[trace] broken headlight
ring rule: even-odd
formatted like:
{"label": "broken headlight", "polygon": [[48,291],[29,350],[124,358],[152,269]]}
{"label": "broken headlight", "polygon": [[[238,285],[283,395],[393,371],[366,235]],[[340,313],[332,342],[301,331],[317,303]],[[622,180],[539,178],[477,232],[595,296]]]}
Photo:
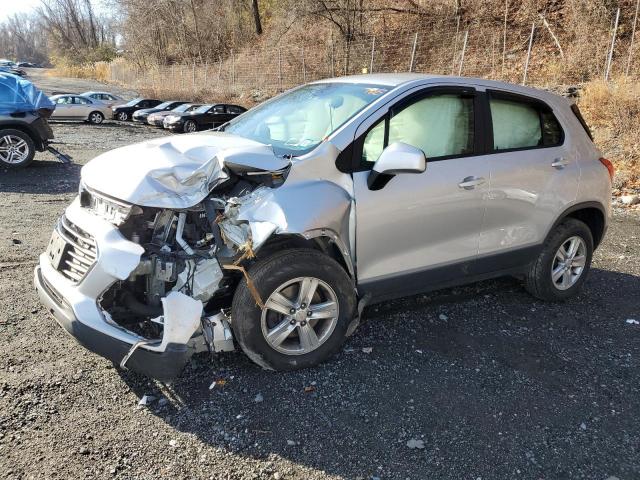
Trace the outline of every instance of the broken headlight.
{"label": "broken headlight", "polygon": [[80,184],[80,205],[85,208],[95,215],[111,223],[116,226],[120,226],[133,214],[141,213],[140,207],[107,197],[87,188],[84,184]]}

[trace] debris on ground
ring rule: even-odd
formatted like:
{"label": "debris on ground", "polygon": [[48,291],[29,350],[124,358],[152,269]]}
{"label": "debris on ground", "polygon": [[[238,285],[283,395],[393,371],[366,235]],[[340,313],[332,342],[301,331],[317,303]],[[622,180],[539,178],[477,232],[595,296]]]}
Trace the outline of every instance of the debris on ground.
{"label": "debris on ground", "polygon": [[424,441],[419,439],[410,439],[406,444],[408,448],[413,449],[423,449],[425,448]]}
{"label": "debris on ground", "polygon": [[152,395],[146,395],[145,393],[138,403],[138,405],[143,406],[149,405],[150,404],[157,399],[156,398],[156,397]]}
{"label": "debris on ground", "polygon": [[217,386],[223,386],[226,384],[226,380],[224,379],[217,379],[219,380],[214,380],[209,387],[209,390],[211,390]]}
{"label": "debris on ground", "polygon": [[626,322],[628,324],[635,325],[639,325],[640,323],[640,321],[639,321],[635,319],[627,319]]}
{"label": "debris on ground", "polygon": [[620,197],[620,202],[625,205],[631,206],[640,203],[640,195],[624,195]]}
{"label": "debris on ground", "polygon": [[262,394],[259,393],[255,396],[254,401],[254,402],[258,403],[262,403],[264,400],[264,398]]}
{"label": "debris on ground", "polygon": [[368,354],[372,353],[373,348],[371,347],[364,347],[363,349],[362,347],[362,352],[366,354]]}

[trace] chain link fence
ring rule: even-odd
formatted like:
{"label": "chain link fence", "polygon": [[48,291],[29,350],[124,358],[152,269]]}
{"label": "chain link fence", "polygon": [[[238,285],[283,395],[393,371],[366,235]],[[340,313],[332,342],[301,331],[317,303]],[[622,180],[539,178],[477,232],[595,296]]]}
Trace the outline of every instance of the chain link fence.
{"label": "chain link fence", "polygon": [[[517,26],[510,22],[508,31],[504,22],[499,20],[464,24],[457,18],[423,26],[420,30],[364,37],[354,41],[347,41],[331,34],[304,45],[282,45],[258,47],[234,52],[214,63],[196,64],[153,65],[143,68],[134,66],[121,59],[109,65],[109,80],[137,90],[162,97],[182,96],[198,101],[246,96],[258,101],[300,84],[323,78],[365,73],[390,72],[414,72],[482,77],[547,87],[624,74],[637,75],[637,63],[634,58],[634,32],[618,39],[616,15],[613,11],[610,28],[591,28],[584,32],[584,38],[574,38],[570,45],[561,45],[552,26],[541,15]],[[635,19],[627,19],[628,24],[635,23]]]}

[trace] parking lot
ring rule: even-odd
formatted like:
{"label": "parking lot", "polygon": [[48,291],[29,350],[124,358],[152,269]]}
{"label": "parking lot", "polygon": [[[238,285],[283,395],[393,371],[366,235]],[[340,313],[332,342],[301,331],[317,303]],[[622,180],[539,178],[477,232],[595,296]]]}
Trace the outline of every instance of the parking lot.
{"label": "parking lot", "polygon": [[[41,307],[32,286],[32,273],[39,254],[45,249],[54,223],[77,192],[80,167],[101,152],[168,133],[149,127],[108,121],[101,125],[54,123],[58,150],[73,157],[73,164],[61,164],[49,153],[39,153],[28,170],[0,172],[0,475],[9,478],[56,478],[371,479],[482,479],[505,478],[542,479],[640,479],[640,215],[617,209],[604,242],[595,254],[591,274],[581,295],[563,304],[545,304],[530,297],[515,279],[491,281],[382,304],[365,310],[365,321],[333,360],[315,369],[289,373],[264,372],[241,353],[197,356],[178,381],[168,387],[116,368],[76,344]],[[102,87],[94,82],[38,77],[34,80],[48,92]],[[145,394],[148,405],[138,405]]]}

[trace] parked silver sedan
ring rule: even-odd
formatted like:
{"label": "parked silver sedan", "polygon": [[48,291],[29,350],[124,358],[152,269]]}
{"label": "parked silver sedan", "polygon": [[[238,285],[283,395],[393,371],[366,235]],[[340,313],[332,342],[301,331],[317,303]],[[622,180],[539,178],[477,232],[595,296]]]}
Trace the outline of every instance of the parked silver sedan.
{"label": "parked silver sedan", "polygon": [[107,116],[111,116],[111,110],[109,106],[100,101],[79,95],[69,94],[63,94],[50,97],[52,101],[56,104],[56,108],[53,113],[51,118],[55,120],[83,120],[95,124],[101,124]]}
{"label": "parked silver sedan", "polygon": [[96,91],[89,91],[81,94],[84,97],[99,101],[105,104],[109,107],[120,105],[124,105],[128,101],[121,97],[108,92]]}

